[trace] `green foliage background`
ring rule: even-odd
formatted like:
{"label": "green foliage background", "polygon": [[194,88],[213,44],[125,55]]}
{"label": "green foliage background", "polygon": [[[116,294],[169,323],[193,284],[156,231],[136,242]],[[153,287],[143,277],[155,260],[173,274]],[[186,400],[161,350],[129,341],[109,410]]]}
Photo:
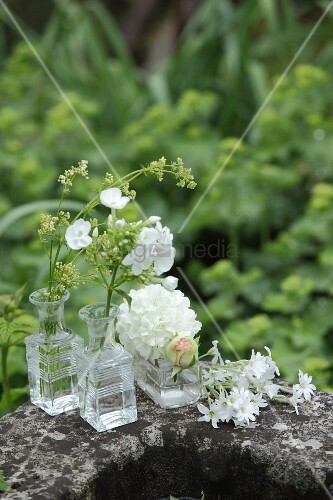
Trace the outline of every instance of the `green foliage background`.
{"label": "green foliage background", "polygon": [[[190,296],[203,324],[202,341],[204,349],[212,339],[220,338],[224,357],[247,356],[252,348],[261,349],[268,344],[284,378],[293,380],[298,368],[309,371],[318,387],[330,391],[333,387],[332,355],[333,301],[333,130],[332,79],[333,49],[329,36],[333,12],[329,14],[309,42],[288,75],[283,79],[244,140],[239,140],[247,126],[323,12],[329,2],[298,2],[266,0],[240,2],[209,0],[202,2],[185,27],[171,56],[149,70],[136,64],[113,17],[101,1],[55,2],[47,22],[39,35],[26,25],[22,27],[51,74],[46,74],[28,44],[20,40],[10,51],[5,43],[7,31],[14,29],[5,13],[1,11],[0,40],[0,294],[13,292],[26,282],[28,292],[45,284],[47,268],[37,237],[39,213],[51,208],[59,193],[57,175],[80,159],[89,160],[92,187],[105,171],[115,169],[122,174],[163,155],[171,160],[179,156],[193,169],[199,185],[194,193],[173,189],[168,182],[158,185],[147,179],[137,185],[138,201],[149,215],[160,215],[174,233],[178,254],[177,264],[189,279],[180,282],[180,288]],[[78,307],[99,299],[94,290],[88,287],[73,293],[66,310],[68,326],[83,334],[81,322],[77,318]],[[27,385],[23,347],[15,347],[9,354],[9,373],[12,386],[18,389]],[[79,183],[69,203],[71,209],[91,196],[86,184]],[[198,202],[198,207],[181,232],[182,224]],[[25,307],[31,309],[25,295]],[[4,404],[0,412],[9,411]],[[215,181],[205,194],[214,177]]]}

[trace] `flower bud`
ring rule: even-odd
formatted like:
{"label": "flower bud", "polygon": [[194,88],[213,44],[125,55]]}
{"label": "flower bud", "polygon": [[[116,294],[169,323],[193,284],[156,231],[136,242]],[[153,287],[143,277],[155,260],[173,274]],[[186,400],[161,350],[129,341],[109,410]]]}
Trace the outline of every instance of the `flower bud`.
{"label": "flower bud", "polygon": [[96,226],[93,230],[92,235],[92,237],[97,238],[98,236],[98,229]]}
{"label": "flower bud", "polygon": [[148,220],[153,223],[159,222],[161,219],[161,217],[157,216],[150,216]]}
{"label": "flower bud", "polygon": [[112,227],[113,223],[113,219],[112,214],[110,214],[107,219],[107,223],[109,227]]}
{"label": "flower bud", "polygon": [[177,335],[174,339],[170,341],[165,350],[166,358],[169,362],[175,366],[179,366],[182,368],[186,368],[193,365],[197,361],[198,357],[198,346],[197,341],[190,337],[182,337],[181,335]]}
{"label": "flower bud", "polygon": [[178,284],[178,278],[171,276],[167,276],[162,282],[162,286],[167,290],[171,292],[175,290],[177,288]]}
{"label": "flower bud", "polygon": [[125,220],[123,219],[118,219],[116,222],[116,228],[118,229],[122,229],[125,225]]}

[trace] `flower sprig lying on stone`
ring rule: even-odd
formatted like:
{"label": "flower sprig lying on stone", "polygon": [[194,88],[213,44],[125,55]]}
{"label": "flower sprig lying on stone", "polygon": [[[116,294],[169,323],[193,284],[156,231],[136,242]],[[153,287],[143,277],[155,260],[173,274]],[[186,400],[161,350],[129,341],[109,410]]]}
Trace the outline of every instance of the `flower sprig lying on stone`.
{"label": "flower sprig lying on stone", "polygon": [[232,421],[237,426],[249,425],[260,414],[260,409],[267,406],[269,400],[282,403],[287,403],[294,407],[294,411],[298,414],[298,405],[306,400],[310,401],[316,388],[312,383],[312,377],[299,370],[299,383],[291,387],[279,385],[274,382],[275,377],[279,375],[279,370],[271,355],[269,348],[265,347],[268,355],[263,355],[259,352],[252,351],[251,359],[232,362],[223,360],[218,350],[216,341],[214,341],[213,346],[203,358],[207,356],[214,356],[210,364],[202,363],[202,377],[203,395],[208,399],[208,407],[200,403],[197,408],[202,415],[198,420],[209,422],[216,428],[219,423]]}
{"label": "flower sprig lying on stone", "polygon": [[198,339],[194,338],[201,328],[201,324],[196,318],[196,314],[190,307],[190,300],[179,290],[168,291],[160,284],[152,284],[138,290],[133,290],[129,293],[131,300],[130,305],[124,301],[120,308],[117,326],[120,340],[126,350],[135,355],[139,355],[147,360],[154,362],[161,358],[168,360],[174,367],[174,375],[182,369],[193,365],[198,360]]}

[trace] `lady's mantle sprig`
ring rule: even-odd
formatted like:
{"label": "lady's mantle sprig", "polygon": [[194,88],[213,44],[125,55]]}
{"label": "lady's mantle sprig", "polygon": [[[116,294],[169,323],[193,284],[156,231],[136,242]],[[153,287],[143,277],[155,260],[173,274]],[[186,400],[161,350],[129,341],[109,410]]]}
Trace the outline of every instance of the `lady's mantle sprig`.
{"label": "lady's mantle sprig", "polygon": [[[43,245],[49,261],[49,273],[47,290],[43,296],[43,300],[50,301],[55,301],[61,299],[67,289],[77,286],[80,282],[80,275],[74,263],[79,254],[72,256],[71,249],[81,249],[90,244],[91,239],[88,234],[86,225],[89,223],[75,217],[71,226],[70,224],[71,216],[70,212],[64,212],[61,208],[65,196],[69,191],[73,184],[75,177],[78,176],[88,179],[88,162],[85,160],[81,160],[76,167],[72,167],[59,176],[58,180],[61,185],[61,194],[57,210],[55,215],[45,214],[41,214],[40,225],[38,232],[40,240]],[[62,249],[66,249],[65,240],[70,249],[60,261],[60,253]]]}
{"label": "lady's mantle sprig", "polygon": [[270,350],[266,347],[268,355],[264,356],[260,353],[252,351],[251,359],[234,362],[223,361],[217,347],[217,341],[213,341],[213,346],[205,356],[213,356],[212,364],[202,365],[203,381],[203,394],[208,400],[208,407],[199,404],[198,409],[202,415],[198,421],[212,422],[213,427],[218,427],[218,423],[232,421],[237,426],[243,426],[255,420],[262,408],[268,405],[267,399],[292,405],[298,415],[298,405],[311,399],[316,388],[312,383],[312,377],[299,370],[299,382],[291,388],[273,383],[273,379],[279,375],[278,367],[272,359]]}

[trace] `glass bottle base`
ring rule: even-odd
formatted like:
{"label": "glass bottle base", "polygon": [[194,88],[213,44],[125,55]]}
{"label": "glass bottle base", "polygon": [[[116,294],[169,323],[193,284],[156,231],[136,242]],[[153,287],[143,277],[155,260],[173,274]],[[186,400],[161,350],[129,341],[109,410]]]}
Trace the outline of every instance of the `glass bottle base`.
{"label": "glass bottle base", "polygon": [[80,405],[80,416],[90,424],[93,428],[99,432],[105,431],[137,421],[137,413],[133,371],[132,362],[132,356],[121,349],[108,349],[98,352],[86,350],[77,356],[78,368],[78,385]]}
{"label": "glass bottle base", "polygon": [[113,429],[127,424],[134,423],[137,419],[137,412],[136,407],[132,407],[125,410],[120,410],[107,413],[98,418],[98,417],[80,412],[80,416],[92,426],[96,431],[101,432]]}
{"label": "glass bottle base", "polygon": [[77,350],[83,349],[83,339],[73,333],[64,332],[50,339],[46,339],[45,335],[39,334],[30,335],[25,340],[27,349],[26,352],[28,367],[28,374],[30,390],[30,398],[32,403],[52,416],[75,409],[79,406],[79,402],[77,382],[77,371],[75,354]]}
{"label": "glass bottle base", "polygon": [[54,400],[48,400],[42,397],[34,399],[31,395],[31,403],[45,411],[45,412],[51,416],[54,416],[74,409],[78,408],[79,404],[79,400],[78,396],[70,395],[67,396],[59,397]]}

